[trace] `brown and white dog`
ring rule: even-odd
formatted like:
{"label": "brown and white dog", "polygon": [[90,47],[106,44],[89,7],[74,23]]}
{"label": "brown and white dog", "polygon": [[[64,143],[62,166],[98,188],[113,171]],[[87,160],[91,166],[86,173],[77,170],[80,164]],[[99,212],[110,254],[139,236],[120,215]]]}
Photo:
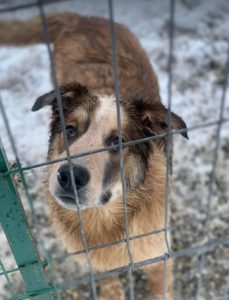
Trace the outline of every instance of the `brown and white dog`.
{"label": "brown and white dog", "polygon": [[[69,146],[71,155],[82,153],[113,145],[118,145],[118,130],[112,66],[112,54],[110,30],[108,21],[102,18],[81,16],[68,13],[46,16],[50,38],[54,46],[54,59],[62,103]],[[85,232],[90,247],[123,239],[125,235],[124,216],[119,162],[120,154],[118,148],[109,151],[105,151],[72,159],[74,177],[79,198]],[[166,132],[167,128],[167,110],[160,101],[157,79],[145,52],[131,32],[123,25],[115,24],[120,81],[122,140],[126,142]],[[124,165],[129,228],[129,237],[164,228],[165,217],[166,153],[166,142],[165,137],[143,143],[124,147]],[[83,245],[70,176],[69,167],[66,162],[51,164],[47,169],[46,191],[50,207],[50,215],[58,234],[69,251],[83,250]],[[5,44],[15,44],[20,45],[36,43],[43,41],[40,25],[40,19],[38,17],[25,21],[0,21],[0,43]],[[52,110],[48,159],[57,159],[66,157],[63,137],[55,91],[51,91],[37,99],[33,107],[34,111],[51,104]],[[129,259],[125,242],[89,252],[93,266],[98,272],[128,265]],[[129,241],[133,262],[138,262],[165,254],[167,250],[164,232]],[[163,291],[163,263],[146,267],[153,299],[162,299]],[[186,129],[184,121],[172,112],[172,129]],[[172,266],[168,263],[169,280],[166,299],[173,299],[172,284]],[[111,291],[102,287],[101,298],[108,299]],[[84,255],[76,256],[82,264],[85,260]],[[187,138],[186,132],[181,134]]]}

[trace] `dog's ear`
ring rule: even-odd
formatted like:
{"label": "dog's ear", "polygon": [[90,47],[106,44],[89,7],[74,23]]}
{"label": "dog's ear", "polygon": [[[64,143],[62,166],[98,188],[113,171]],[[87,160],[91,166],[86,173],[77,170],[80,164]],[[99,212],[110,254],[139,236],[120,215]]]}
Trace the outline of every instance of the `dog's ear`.
{"label": "dog's ear", "polygon": [[[134,103],[137,114],[140,119],[141,123],[148,131],[152,133],[154,132],[159,133],[166,132],[168,127],[168,109],[166,109],[162,103],[158,101],[146,100],[135,100]],[[171,113],[171,125],[172,129],[179,130],[185,130],[180,132],[180,133],[184,138],[188,139],[187,130],[186,124],[181,117],[176,114],[172,112]]]}
{"label": "dog's ear", "polygon": [[56,98],[56,95],[54,90],[50,91],[50,92],[43,95],[37,98],[32,108],[32,111],[37,111],[44,107],[44,106],[48,105],[52,105],[54,102]]}
{"label": "dog's ear", "polygon": [[[85,96],[89,94],[87,87],[81,84],[74,81],[73,81],[59,87],[59,90],[61,97],[68,98],[75,98]],[[36,111],[41,109],[42,108],[47,105],[51,105],[55,106],[52,108],[57,108],[56,101],[56,92],[57,91],[53,90],[39,97],[38,97],[34,104],[32,108],[32,111]]]}

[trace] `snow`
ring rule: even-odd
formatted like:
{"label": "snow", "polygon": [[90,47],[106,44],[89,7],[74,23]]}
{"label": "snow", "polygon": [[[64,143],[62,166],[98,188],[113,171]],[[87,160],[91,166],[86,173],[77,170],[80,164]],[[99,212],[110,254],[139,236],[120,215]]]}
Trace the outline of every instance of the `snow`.
{"label": "snow", "polygon": [[[178,3],[176,14],[176,29],[174,51],[174,63],[173,70],[174,74],[173,97],[172,102],[173,110],[184,118],[189,126],[217,120],[221,94],[221,86],[216,86],[215,82],[222,74],[226,59],[227,46],[226,31],[229,25],[228,19],[222,9],[228,10],[227,1],[208,1],[208,5],[197,1],[198,9],[190,9]],[[52,89],[49,73],[49,61],[46,48],[43,44],[27,47],[1,47],[0,54],[0,80],[1,96],[4,101],[7,113],[10,118],[10,125],[14,135],[22,162],[26,164],[33,164],[42,161],[46,158],[48,134],[47,130],[48,114],[48,109],[33,114],[30,110],[36,98],[40,95]],[[168,25],[169,7],[167,1],[154,1],[154,5],[149,1],[129,1],[115,1],[115,16],[116,20],[125,24],[134,32],[149,55],[151,61],[158,75],[163,102],[167,104],[167,88],[168,76],[167,72],[168,48]],[[82,14],[108,16],[106,1],[83,2],[71,2],[71,10]],[[12,157],[2,121],[0,127],[3,142],[10,159]],[[55,10],[59,11],[68,10],[68,2],[55,5],[49,5],[46,10],[51,11]],[[24,14],[14,13],[10,17],[26,18],[28,14],[36,14],[36,9],[31,9]],[[206,135],[198,134],[198,138],[192,139],[191,143],[206,142]],[[219,18],[213,18],[214,28],[208,28],[206,22],[210,22],[212,13]],[[210,60],[216,61],[216,70],[210,70],[208,65]],[[227,94],[227,101],[224,118],[228,116],[229,106]],[[34,147],[28,146],[28,142]],[[197,72],[202,72],[201,76]]]}

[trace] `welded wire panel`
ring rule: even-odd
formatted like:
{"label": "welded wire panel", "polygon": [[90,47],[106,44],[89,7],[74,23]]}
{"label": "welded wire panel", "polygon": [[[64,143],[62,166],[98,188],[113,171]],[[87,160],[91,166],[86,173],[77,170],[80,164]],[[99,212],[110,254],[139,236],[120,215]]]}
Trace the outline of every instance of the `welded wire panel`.
{"label": "welded wire panel", "polygon": [[[97,280],[106,279],[109,275],[128,274],[128,280],[124,282],[128,287],[128,294],[130,299],[136,298],[136,288],[133,278],[133,271],[164,261],[164,299],[166,299],[167,271],[167,264],[170,259],[174,259],[179,260],[186,257],[201,257],[200,269],[195,271],[200,273],[197,291],[195,298],[199,299],[203,286],[202,275],[206,256],[209,252],[214,251],[221,247],[228,247],[229,241],[227,237],[220,238],[212,240],[209,238],[210,225],[211,221],[220,216],[220,218],[226,218],[226,212],[212,212],[211,209],[212,196],[213,192],[212,186],[216,179],[216,171],[220,141],[221,129],[229,121],[228,116],[224,114],[228,81],[228,58],[226,65],[222,96],[220,103],[219,119],[217,115],[214,120],[209,119],[206,122],[194,124],[188,127],[187,131],[191,133],[196,132],[206,128],[210,130],[216,129],[216,135],[215,139],[216,145],[213,154],[212,166],[209,185],[209,193],[207,198],[206,215],[194,217],[182,223],[175,223],[169,227],[169,206],[171,159],[170,149],[172,142],[172,137],[178,134],[186,131],[187,129],[173,130],[171,124],[173,69],[174,65],[173,63],[175,19],[175,0],[170,0],[170,16],[166,32],[169,33],[168,73],[169,77],[167,90],[168,94],[168,131],[162,134],[124,143],[122,141],[122,136],[120,104],[120,87],[117,55],[116,52],[116,38],[115,34],[113,4],[111,0],[107,2],[109,11],[110,23],[113,71],[115,80],[115,90],[117,109],[117,114],[119,137],[119,145],[112,147],[106,147],[88,152],[74,155],[70,152],[66,134],[64,118],[60,94],[57,81],[46,21],[43,4],[58,2],[65,2],[56,0],[45,1],[31,2],[25,4],[12,6],[8,8],[0,8],[0,12],[24,9],[28,9],[35,6],[39,8],[42,29],[47,47],[51,66],[51,71],[57,97],[57,101],[65,143],[66,157],[51,161],[38,162],[28,165],[21,165],[18,156],[14,141],[7,121],[5,122],[8,127],[8,134],[15,153],[16,161],[16,167],[10,169],[5,167],[0,178],[10,178],[10,174],[20,173],[22,177],[22,183],[29,199],[34,224],[36,227],[36,213],[28,191],[28,186],[23,172],[55,163],[65,161],[69,164],[71,172],[71,177],[77,208],[76,216],[80,221],[81,232],[84,243],[84,250],[79,251],[72,253],[66,253],[63,259],[62,264],[68,259],[77,255],[82,254],[86,255],[89,268],[89,274],[76,278],[67,279],[60,283],[53,278],[50,287],[48,285],[43,288],[34,287],[32,296],[29,292],[19,296],[17,299],[26,299],[29,295],[32,297],[43,297],[51,292],[56,292],[58,299],[61,299],[61,292],[67,290],[72,289],[76,290],[81,284],[87,284],[87,289],[93,291],[89,298],[96,299],[98,296],[96,284]],[[72,170],[72,159],[105,151],[118,148],[120,152],[120,174],[122,181],[123,203],[125,231],[125,236],[120,240],[90,247],[87,242],[87,238],[84,231],[84,226],[78,201],[78,197]],[[167,137],[167,148],[166,155],[167,159],[165,205],[165,223],[163,228],[133,236],[129,236],[128,227],[128,214],[126,202],[126,195],[124,161],[123,152],[123,147],[143,143],[150,140],[159,139],[163,137]],[[90,260],[90,255],[93,251],[118,244],[125,244],[128,250],[129,264],[103,272],[95,272],[92,264]],[[147,236],[159,234],[164,232],[168,252],[158,257],[153,257],[142,262],[134,263],[131,254],[130,241],[143,238]],[[203,235],[209,237],[200,245],[196,244],[183,246],[173,252],[170,248],[168,237],[170,233],[176,233],[176,231],[193,226],[204,226],[204,230]],[[44,263],[48,263],[48,270],[53,273],[52,264],[55,260],[47,254],[46,259],[41,261],[31,260],[26,265],[26,269],[33,270],[38,265],[39,271],[42,275]],[[14,297],[12,286],[10,281],[9,274],[16,272],[26,270],[23,264],[16,269],[8,270],[4,267],[4,260],[0,264],[1,269],[0,276],[4,276],[9,288],[12,297]],[[214,294],[219,295],[213,299],[228,299],[228,285],[224,290],[224,295]],[[179,299],[182,299],[182,291],[179,287]]]}
{"label": "welded wire panel", "polygon": [[9,292],[9,294],[12,299],[16,297],[15,296],[13,285],[6,270],[2,261],[1,260],[0,258],[0,269],[1,271],[0,276],[4,276],[7,283],[7,287]]}

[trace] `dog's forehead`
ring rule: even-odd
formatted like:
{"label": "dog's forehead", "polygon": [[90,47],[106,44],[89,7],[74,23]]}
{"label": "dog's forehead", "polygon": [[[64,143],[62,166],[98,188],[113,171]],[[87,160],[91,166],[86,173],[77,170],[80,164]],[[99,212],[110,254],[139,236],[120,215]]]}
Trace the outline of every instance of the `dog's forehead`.
{"label": "dog's forehead", "polygon": [[105,118],[117,118],[116,100],[114,95],[109,96],[105,95],[99,95],[98,98],[99,105],[97,107],[95,113],[95,120],[98,121],[99,121]]}
{"label": "dog's forehead", "polygon": [[[77,120],[82,121],[86,120],[89,117],[93,119],[89,120],[94,123],[102,123],[107,122],[105,125],[109,127],[110,123],[115,123],[117,120],[117,114],[116,99],[114,95],[97,95],[97,102],[95,106],[94,105],[93,113],[89,116],[89,112],[87,107],[83,103],[76,108],[71,115],[77,119]],[[121,105],[120,104],[121,117],[124,118],[123,113],[124,115],[124,112]]]}
{"label": "dog's forehead", "polygon": [[[117,117],[116,100],[114,96],[98,96],[97,100],[97,104],[92,113],[88,115],[88,112],[83,105],[78,107],[75,112],[75,119],[78,124],[78,128],[84,124],[87,124],[87,127],[84,127],[79,137],[71,144],[70,148],[72,153],[83,152],[100,148],[106,145],[106,141],[109,137],[117,132],[118,128],[117,123],[118,125]],[[121,113],[121,126],[123,126],[126,119],[126,115]],[[123,106],[120,106],[121,111]],[[104,158],[104,152],[103,155]]]}
{"label": "dog's forehead", "polygon": [[[78,128],[82,130],[82,134],[87,136],[93,133],[95,136],[99,134],[104,138],[108,135],[113,131],[118,129],[117,108],[116,103],[116,99],[114,95],[94,95],[95,100],[91,106],[84,102],[83,100],[75,106],[75,108],[69,111],[65,116],[66,119],[69,124],[77,124]],[[121,122],[122,128],[127,122],[128,117],[121,102],[120,104]],[[85,132],[85,127],[87,129]]]}

